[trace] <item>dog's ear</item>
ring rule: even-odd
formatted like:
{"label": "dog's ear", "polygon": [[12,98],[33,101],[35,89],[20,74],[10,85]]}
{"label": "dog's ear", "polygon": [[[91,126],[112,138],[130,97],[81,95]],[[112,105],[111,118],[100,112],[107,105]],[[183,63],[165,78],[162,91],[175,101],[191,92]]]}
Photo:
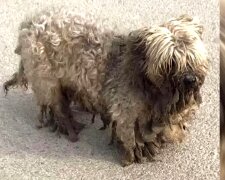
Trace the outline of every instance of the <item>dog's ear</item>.
{"label": "dog's ear", "polygon": [[202,35],[204,31],[204,29],[203,25],[201,25],[198,19],[196,18],[198,17],[194,17],[194,18],[189,15],[185,14],[184,14],[180,16],[176,19],[182,23],[183,23],[188,27],[189,25],[191,29],[192,27],[199,35],[201,39],[202,37]]}
{"label": "dog's ear", "polygon": [[144,58],[144,53],[146,46],[145,48],[145,44],[142,34],[144,33],[145,29],[143,28],[144,29],[140,29],[130,32],[128,36],[127,41],[128,49],[131,54],[135,56],[138,56],[140,58]]}
{"label": "dog's ear", "polygon": [[203,32],[204,30],[203,26],[202,26],[197,18],[198,17],[194,17],[194,18],[186,14],[184,14],[180,16],[179,17],[170,19],[169,21],[162,25],[162,26],[166,27],[172,31],[172,32],[178,30],[179,28],[189,32],[192,34],[193,34],[193,31],[202,39]]}
{"label": "dog's ear", "polygon": [[[142,74],[142,75],[146,76],[151,83],[158,87],[160,87],[162,83],[164,78],[159,72],[160,70],[161,72],[161,65],[159,65],[164,63],[159,63],[161,54],[163,54],[163,57],[167,54],[162,52],[166,52],[161,49],[166,47],[163,45],[164,39],[169,35],[166,33],[171,33],[166,29],[167,28],[155,26],[157,27],[146,28],[142,28],[135,31],[133,31],[128,35],[127,42],[127,56],[132,63],[132,65],[136,66]],[[168,50],[169,48],[165,49]]]}

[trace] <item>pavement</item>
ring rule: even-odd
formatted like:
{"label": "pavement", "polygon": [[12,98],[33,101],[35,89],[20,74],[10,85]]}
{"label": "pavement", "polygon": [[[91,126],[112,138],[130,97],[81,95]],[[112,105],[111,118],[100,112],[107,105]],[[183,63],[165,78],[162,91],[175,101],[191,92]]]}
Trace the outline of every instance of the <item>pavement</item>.
{"label": "pavement", "polygon": [[216,0],[188,0],[184,1],[176,0],[131,0],[127,1],[123,0],[85,0],[81,1],[75,0],[47,0],[43,1],[39,0],[1,0],[0,5],[0,87],[2,89],[2,83],[9,78],[17,70],[19,59],[14,53],[18,35],[18,28],[19,24],[27,14],[47,8],[63,6],[64,8],[73,9],[78,13],[90,12],[100,16],[106,18],[109,26],[117,26],[121,32],[127,32],[142,27],[161,23],[171,18],[186,13],[199,18],[205,28],[204,39],[209,53],[211,69],[202,90],[203,98],[203,102],[199,110],[194,117],[193,121],[184,143],[177,145],[168,145],[156,158],[162,161],[151,163],[135,164],[125,168],[120,167],[118,155],[115,146],[108,146],[109,138],[107,131],[98,131],[101,124],[99,118],[93,126],[90,121],[92,115],[82,112],[76,113],[77,118],[87,124],[86,129],[79,135],[80,141],[76,143],[71,143],[64,137],[58,138],[55,133],[50,133],[47,128],[39,130],[35,128],[38,110],[35,100],[30,90],[25,92],[20,89],[11,90],[6,98],[1,90],[0,93],[0,179],[24,180],[27,179],[71,179],[80,180],[116,179],[167,180],[215,180],[219,178],[219,2]]}

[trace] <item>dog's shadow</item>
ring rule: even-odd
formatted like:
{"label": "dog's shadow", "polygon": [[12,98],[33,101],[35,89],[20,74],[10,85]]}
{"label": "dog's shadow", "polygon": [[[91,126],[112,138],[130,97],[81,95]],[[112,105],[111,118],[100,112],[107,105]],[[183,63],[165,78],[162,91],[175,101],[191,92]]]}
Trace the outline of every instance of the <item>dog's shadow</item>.
{"label": "dog's shadow", "polygon": [[78,142],[72,143],[63,135],[59,136],[55,133],[50,132],[48,127],[40,129],[36,129],[38,111],[38,107],[36,105],[36,101],[31,92],[23,92],[20,90],[11,90],[6,97],[2,92],[0,98],[2,102],[0,106],[1,116],[1,129],[0,133],[2,137],[6,137],[2,141],[3,152],[5,155],[13,153],[22,153],[40,156],[47,158],[59,158],[63,159],[67,158],[71,158],[75,160],[81,158],[87,160],[91,159],[105,161],[115,164],[119,164],[119,158],[115,146],[109,145],[110,138],[108,130],[98,130],[103,125],[98,115],[95,119],[95,123],[93,125],[91,122],[92,115],[86,112],[76,112],[74,116],[80,122],[84,123],[85,127],[79,135],[79,139]]}

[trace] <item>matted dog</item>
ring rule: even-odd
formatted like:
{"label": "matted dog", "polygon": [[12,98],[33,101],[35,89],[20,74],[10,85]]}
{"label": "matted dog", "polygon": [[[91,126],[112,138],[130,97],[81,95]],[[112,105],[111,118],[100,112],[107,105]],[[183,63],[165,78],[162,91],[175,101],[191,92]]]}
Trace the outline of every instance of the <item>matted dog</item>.
{"label": "matted dog", "polygon": [[161,146],[161,142],[181,142],[185,135],[185,124],[190,114],[198,107],[201,102],[200,90],[208,70],[208,59],[206,50],[202,41],[203,28],[198,21],[187,15],[183,15],[177,18],[173,18],[159,26],[145,27],[131,32],[127,35],[120,35],[113,29],[108,29],[103,26],[100,20],[89,17],[82,17],[62,10],[48,12],[44,11],[21,23],[17,47],[15,51],[22,58],[19,72],[15,74],[13,79],[5,83],[6,92],[10,86],[30,84],[41,110],[39,121],[44,124],[43,119],[47,109],[50,109],[51,121],[55,123],[60,131],[66,132],[71,141],[77,141],[77,134],[81,128],[79,124],[73,120],[69,104],[73,101],[78,102],[90,112],[99,113],[103,116],[105,124],[110,125],[112,136],[112,142],[116,142],[120,150],[122,165],[126,166],[134,162],[141,162],[145,159],[153,160],[153,156]]}

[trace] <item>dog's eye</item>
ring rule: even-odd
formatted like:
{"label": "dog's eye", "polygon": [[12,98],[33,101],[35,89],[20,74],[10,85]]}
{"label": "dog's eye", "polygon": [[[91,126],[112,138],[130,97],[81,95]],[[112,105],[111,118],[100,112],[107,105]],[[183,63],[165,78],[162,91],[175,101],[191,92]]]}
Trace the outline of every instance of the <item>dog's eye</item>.
{"label": "dog's eye", "polygon": [[167,72],[171,72],[169,73],[174,74],[176,72],[176,68],[177,66],[174,60],[172,60],[172,63]]}

